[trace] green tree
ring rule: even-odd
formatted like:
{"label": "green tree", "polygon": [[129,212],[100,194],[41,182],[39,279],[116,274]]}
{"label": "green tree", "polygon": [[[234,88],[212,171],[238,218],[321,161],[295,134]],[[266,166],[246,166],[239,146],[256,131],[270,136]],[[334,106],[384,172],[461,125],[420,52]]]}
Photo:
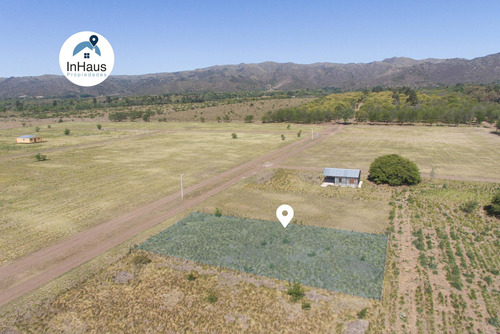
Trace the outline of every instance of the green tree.
{"label": "green tree", "polygon": [[392,186],[407,185],[413,185],[421,182],[421,178],[419,170],[415,163],[396,154],[389,154],[376,158],[374,162],[370,166],[368,179],[378,184],[386,183]]}
{"label": "green tree", "polygon": [[45,161],[46,159],[46,155],[42,155],[41,153],[37,153],[35,156],[35,159],[38,161]]}
{"label": "green tree", "polygon": [[100,130],[102,129],[102,125],[101,124],[97,124],[97,129]]}
{"label": "green tree", "polygon": [[343,108],[340,112],[340,116],[343,120],[345,124],[346,123],[351,119],[354,117],[354,113],[355,113],[353,109],[351,108]]}
{"label": "green tree", "polygon": [[244,118],[244,122],[247,123],[252,123],[254,118],[254,115],[246,115]]}
{"label": "green tree", "polygon": [[494,196],[490,204],[484,207],[484,208],[489,215],[495,216],[500,218],[500,191],[498,191]]}
{"label": "green tree", "polygon": [[236,133],[232,133],[231,135],[233,139],[237,139],[237,134]]}
{"label": "green tree", "polygon": [[65,136],[66,135],[69,135],[70,133],[70,129],[66,128],[64,131]]}

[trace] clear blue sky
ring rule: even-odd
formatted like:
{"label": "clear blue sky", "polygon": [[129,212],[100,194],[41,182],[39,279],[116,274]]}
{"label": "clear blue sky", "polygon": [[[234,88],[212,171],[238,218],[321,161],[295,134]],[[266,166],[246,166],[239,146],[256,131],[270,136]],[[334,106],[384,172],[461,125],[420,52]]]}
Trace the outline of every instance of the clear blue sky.
{"label": "clear blue sky", "polygon": [[45,1],[0,0],[0,77],[52,74],[60,74],[58,58],[60,48],[68,36],[83,30],[95,31],[106,37],[113,46],[115,54],[114,74],[138,74],[187,70],[217,65],[260,62],[267,61],[305,63],[324,62],[369,62],[395,56],[405,56],[417,59],[462,57],[467,59],[500,52],[500,1],[447,1],[435,0],[413,1],[406,0],[394,1],[275,1],[271,0],[231,1],[192,1],[188,0],[166,1],[95,1],[91,0],[69,1]]}

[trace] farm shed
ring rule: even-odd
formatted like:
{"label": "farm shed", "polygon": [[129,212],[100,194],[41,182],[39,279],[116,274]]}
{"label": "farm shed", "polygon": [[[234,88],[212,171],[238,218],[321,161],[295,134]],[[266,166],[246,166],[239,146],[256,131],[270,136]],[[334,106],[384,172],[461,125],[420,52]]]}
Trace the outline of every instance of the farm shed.
{"label": "farm shed", "polygon": [[325,168],[323,174],[325,178],[322,186],[325,187],[329,185],[333,185],[338,186],[355,188],[361,185],[360,178],[361,170],[353,169],[329,168]]}
{"label": "farm shed", "polygon": [[18,137],[17,138],[17,143],[24,143],[29,144],[34,143],[38,143],[42,141],[42,138],[38,136],[32,135],[23,135]]}

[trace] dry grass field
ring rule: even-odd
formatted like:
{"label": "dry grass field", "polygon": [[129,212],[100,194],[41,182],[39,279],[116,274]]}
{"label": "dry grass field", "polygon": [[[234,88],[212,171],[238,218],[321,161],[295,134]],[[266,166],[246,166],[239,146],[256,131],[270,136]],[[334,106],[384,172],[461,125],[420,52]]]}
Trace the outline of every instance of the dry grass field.
{"label": "dry grass field", "polygon": [[[294,302],[287,292],[287,282],[135,250],[75,287],[58,294],[41,306],[16,314],[6,326],[25,332],[115,332],[119,331],[154,332],[277,332],[310,333],[339,332],[353,327],[366,328],[368,333],[497,333],[499,329],[500,297],[499,220],[485,215],[482,208],[499,188],[498,183],[482,183],[466,181],[477,177],[500,181],[500,137],[480,128],[372,126],[345,126],[341,132],[286,160],[282,165],[312,168],[293,170],[272,166],[195,206],[186,212],[199,211],[211,213],[219,207],[223,214],[255,219],[276,220],[275,211],[280,204],[290,204],[295,210],[294,223],[374,233],[390,233],[382,301],[375,301],[305,286],[305,296]],[[178,189],[178,174],[185,171],[185,184],[190,184],[284,144],[280,137],[283,132],[288,140],[295,140],[300,125],[292,125],[287,133],[286,124],[200,123],[140,123],[116,123],[117,131],[153,129],[157,132],[112,141],[102,146],[54,152],[46,162],[35,163],[31,156],[0,161],[0,185],[8,194],[0,198],[2,210],[7,209],[9,219],[0,220],[0,245],[25,243],[23,236],[40,233],[51,242],[131,208]],[[423,173],[455,178],[464,180],[455,181],[434,179],[413,187],[377,186],[366,181],[361,189],[319,187],[322,177],[316,168],[329,167],[362,168],[365,172],[376,157],[388,153],[398,153],[415,161]],[[171,219],[134,240],[139,243],[178,220]],[[478,201],[472,213],[465,213],[460,208],[466,201]],[[18,257],[17,248],[11,247],[3,261]],[[33,239],[21,252],[43,246]],[[33,195],[43,191],[59,201]],[[230,139],[233,131],[238,133],[238,140]],[[31,167],[27,175],[22,172],[25,166]],[[78,282],[76,273],[70,274],[72,280]]]}
{"label": "dry grass field", "polygon": [[360,189],[332,187],[323,188],[318,186],[322,183],[321,173],[280,169],[269,169],[207,200],[199,209],[208,213],[213,213],[216,206],[226,215],[245,217],[254,219],[277,220],[275,211],[278,206],[285,203],[291,205],[294,209],[294,216],[293,223],[371,233],[384,233],[387,226],[387,219],[390,209],[389,203],[391,196],[391,188],[382,186],[380,187],[367,183]]}
{"label": "dry grass field", "polygon": [[[18,318],[17,327],[26,332],[80,333],[87,332],[155,332],[160,333],[201,332],[233,333],[242,331],[253,332],[284,332],[289,333],[334,332],[343,328],[345,323],[356,319],[356,313],[363,308],[371,306],[375,301],[314,288],[306,287],[304,297],[294,302],[287,292],[288,286],[287,282],[226,269],[220,269],[174,258],[139,252],[134,252],[78,287],[63,294],[52,303],[50,307]],[[142,254],[152,262],[145,264],[134,264]],[[309,304],[310,309],[303,309],[303,304]]]}
{"label": "dry grass field", "polygon": [[500,183],[500,136],[490,133],[491,129],[464,127],[390,126],[377,126],[359,125],[347,127],[339,134],[326,140],[304,152],[285,161],[283,165],[307,167],[326,167],[355,168],[367,171],[375,158],[384,154],[397,153],[416,162],[422,173],[429,175],[433,169],[436,176],[479,179],[491,179]]}
{"label": "dry grass field", "polygon": [[[218,124],[217,131],[212,124],[197,131],[154,132],[136,136],[135,131],[118,139],[90,146],[79,147],[78,143],[88,143],[88,136],[78,136],[79,131],[91,131],[88,124],[75,124],[74,135],[53,138],[63,144],[66,139],[72,143],[63,150],[48,152],[46,161],[37,162],[32,155],[11,158],[0,161],[0,187],[2,191],[0,206],[2,213],[0,221],[0,264],[10,261],[67,237],[114,216],[179,190],[180,186],[180,174],[184,173],[184,187],[188,186],[298,139],[296,135],[291,134],[282,141],[280,134],[287,133],[286,126],[274,125],[259,133],[255,132],[239,133],[237,140],[231,138],[231,131],[245,128],[246,124],[241,123],[230,128],[225,124]],[[133,123],[126,123],[123,127],[131,127]],[[60,129],[51,128],[58,133]]]}

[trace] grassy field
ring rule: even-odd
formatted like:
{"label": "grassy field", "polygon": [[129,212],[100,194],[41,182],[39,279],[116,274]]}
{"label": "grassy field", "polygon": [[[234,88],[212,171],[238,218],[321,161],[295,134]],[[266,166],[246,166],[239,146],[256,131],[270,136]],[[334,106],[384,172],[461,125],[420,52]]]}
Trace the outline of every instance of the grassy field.
{"label": "grassy field", "polygon": [[366,182],[361,189],[331,187],[323,188],[319,186],[323,179],[320,173],[279,169],[268,169],[207,200],[197,207],[198,210],[213,214],[215,207],[221,208],[223,214],[227,215],[267,220],[276,220],[275,210],[280,205],[285,203],[291,205],[294,209],[294,218],[292,223],[370,233],[385,233],[390,209],[391,188],[382,186],[376,186]]}
{"label": "grassy field", "polygon": [[[32,155],[0,161],[0,187],[2,191],[0,206],[2,213],[0,220],[0,263],[10,261],[98,223],[158,198],[179,190],[179,174],[184,173],[184,187],[188,186],[298,139],[295,135],[282,140],[279,132],[249,133],[240,133],[237,139],[232,139],[229,132],[181,132],[160,132],[142,136],[129,136],[94,146],[79,148],[77,144],[65,150],[47,153],[47,161],[36,162]],[[75,136],[68,140],[86,142],[87,136]],[[226,123],[218,126],[225,130]],[[84,128],[91,125],[80,125]]]}
{"label": "grassy field", "polygon": [[287,160],[282,164],[292,166],[355,168],[368,171],[370,165],[376,157],[384,154],[397,153],[416,162],[422,173],[430,174],[433,168],[436,175],[450,176],[468,178],[486,178],[500,181],[500,136],[490,133],[491,129],[464,127],[387,126],[372,126],[361,125],[347,127],[341,132],[304,152]]}
{"label": "grassy field", "polygon": [[140,245],[140,249],[152,252],[191,260],[203,263],[285,280],[373,299],[380,299],[381,295],[387,243],[387,236],[293,224],[289,224],[285,230],[278,221],[252,220],[226,216],[218,216],[200,213],[194,213]]}
{"label": "grassy field", "polygon": [[[500,296],[499,220],[485,215],[482,208],[499,188],[498,184],[433,179],[417,186],[392,188],[364,182],[362,189],[319,187],[322,172],[311,170],[289,170],[271,167],[208,199],[189,210],[211,213],[219,207],[224,215],[275,221],[275,209],[283,203],[291,205],[296,213],[293,224],[317,226],[373,233],[390,233],[382,301],[376,301],[306,286],[303,296],[295,302],[287,292],[288,282],[154,254],[135,251],[99,272],[99,264],[94,264],[96,275],[72,289],[56,296],[44,306],[17,315],[13,321],[18,329],[29,332],[115,332],[133,327],[138,331],[171,331],[264,332],[341,332],[352,323],[369,325],[367,333],[494,333],[499,331]],[[0,187],[7,190],[0,203],[3,215],[0,221],[0,253],[6,258],[15,258],[19,247],[25,254],[45,242],[26,238],[38,234],[53,241],[176,189],[179,171],[189,166],[190,172],[185,178],[187,185],[297,138],[295,134],[300,126],[292,124],[287,135],[286,124],[203,123],[137,123],[116,123],[117,132],[134,129],[181,130],[173,132],[159,131],[98,146],[51,153],[47,162],[35,163],[31,156],[0,161]],[[336,135],[285,161],[282,165],[319,168],[328,166],[367,169],[374,158],[386,153],[398,153],[415,161],[422,172],[465,179],[477,177],[500,181],[498,136],[479,128],[372,126],[346,126]],[[138,244],[182,218],[176,217],[134,239]],[[467,201],[478,201],[473,210],[467,214],[460,207]],[[44,191],[59,201],[36,195]],[[239,138],[233,141],[229,134],[235,130]],[[73,281],[78,281],[79,272],[71,274]],[[285,143],[279,138],[282,131],[287,137]],[[192,161],[208,162],[207,166]]]}
{"label": "grassy field", "polygon": [[202,265],[189,261],[148,253],[134,252],[106,269],[78,287],[62,294],[46,308],[19,315],[15,327],[24,332],[65,332],[69,333],[84,332],[130,332],[131,328],[136,332],[215,332],[219,333],[252,332],[313,333],[342,331],[346,323],[357,320],[356,312],[379,302],[311,287],[304,288],[304,296],[295,302],[287,292],[289,287],[287,282],[232,270]]}

